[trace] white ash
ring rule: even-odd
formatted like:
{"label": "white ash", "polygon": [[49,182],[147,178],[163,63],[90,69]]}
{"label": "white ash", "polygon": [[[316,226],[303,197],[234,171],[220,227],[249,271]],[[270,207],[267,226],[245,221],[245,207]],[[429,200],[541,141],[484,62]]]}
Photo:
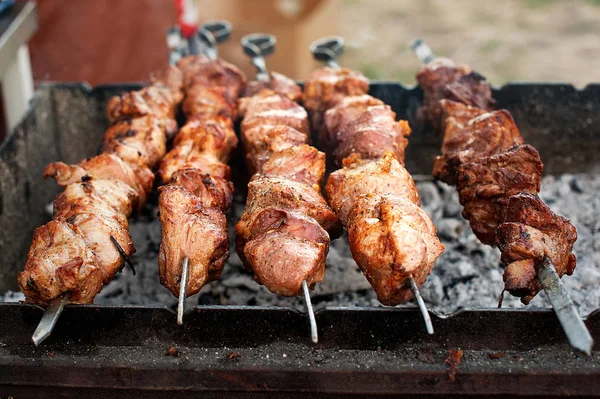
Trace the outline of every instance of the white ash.
{"label": "white ash", "polygon": [[[460,215],[462,209],[458,201],[455,188],[437,182],[418,182],[418,186],[424,208],[432,217],[446,250],[437,262],[433,272],[420,290],[430,309],[443,313],[450,313],[462,307],[475,308],[496,308],[503,285],[498,250],[481,244],[472,233],[468,223]],[[548,176],[543,179],[541,196],[555,212],[570,219],[577,229],[578,237],[574,250],[577,257],[577,267],[573,276],[562,279],[582,315],[586,315],[600,307],[600,266],[600,195],[600,176],[578,175],[562,175],[557,177]],[[131,257],[136,267],[137,275],[126,269],[97,296],[96,303],[103,304],[168,305],[175,308],[176,298],[159,283],[157,257],[162,228],[156,217],[156,206],[148,206],[148,211],[131,222],[130,229],[138,252]],[[316,309],[328,306],[380,306],[372,289],[352,259],[345,236],[332,243],[327,260],[327,272],[324,281],[317,285],[311,296]],[[233,247],[220,281],[209,284],[198,294],[188,298],[188,307],[197,304],[291,306],[301,310],[305,307],[302,298],[285,298],[272,294],[265,288],[255,283],[250,274],[243,270],[238,256]],[[244,199],[239,196],[235,199],[230,222],[232,244],[234,221],[238,220],[244,208]],[[531,302],[530,307],[550,307],[542,292]],[[522,307],[518,299],[506,294],[502,307]]]}

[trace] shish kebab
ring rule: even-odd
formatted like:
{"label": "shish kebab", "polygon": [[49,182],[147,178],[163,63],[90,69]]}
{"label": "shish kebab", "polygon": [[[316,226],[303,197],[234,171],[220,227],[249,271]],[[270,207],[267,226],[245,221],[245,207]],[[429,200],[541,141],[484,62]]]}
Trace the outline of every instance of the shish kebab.
{"label": "shish kebab", "polygon": [[318,333],[308,289],[324,279],[326,257],[328,252],[331,234],[335,239],[341,232],[341,226],[335,213],[330,209],[321,193],[320,185],[325,174],[325,154],[308,144],[311,139],[307,111],[297,103],[303,93],[293,80],[274,72],[268,73],[263,58],[274,51],[275,37],[263,34],[246,35],[242,41],[246,54],[250,56],[257,69],[256,81],[249,84],[244,97],[240,99],[240,114],[244,116],[241,125],[241,136],[248,166],[253,175],[248,185],[248,196],[245,210],[236,226],[236,243],[237,251],[245,267],[253,273],[256,281],[264,285],[273,293],[284,296],[297,296],[303,291],[311,328],[311,338],[314,343],[318,343]]}
{"label": "shish kebab", "polygon": [[104,284],[108,284],[127,261],[133,266],[127,257],[136,251],[128,231],[128,218],[134,210],[139,210],[145,203],[154,181],[153,170],[166,152],[167,137],[178,129],[174,119],[177,108],[183,96],[181,89],[181,72],[173,66],[153,78],[152,84],[140,90],[130,92],[111,99],[107,107],[107,114],[111,124],[104,135],[100,154],[75,165],[68,165],[61,162],[52,163],[44,169],[44,178],[53,177],[64,190],[53,202],[53,220],[35,230],[24,271],[18,275],[18,283],[28,302],[48,307],[32,338],[34,344],[38,345],[49,336],[65,304],[69,303],[90,304]]}
{"label": "shish kebab", "polygon": [[[217,57],[216,44],[228,38],[230,33],[229,23],[220,22],[221,29],[201,30],[203,39],[200,46],[192,46],[204,54],[184,57],[176,63],[182,72],[185,97],[181,106],[188,121],[180,130],[173,141],[173,147],[160,163],[159,174],[165,185],[159,188],[159,217],[162,224],[162,236],[158,260],[161,283],[179,298],[177,318],[177,323],[182,325],[185,297],[197,293],[206,284],[219,278],[229,253],[229,238],[225,213],[231,204],[233,189],[227,162],[238,141],[232,126],[237,116],[237,98],[245,87],[246,79],[239,69]],[[217,27],[218,23],[212,23],[211,28]]]}
{"label": "shish kebab", "polygon": [[336,61],[343,49],[343,39],[330,37],[315,41],[310,47],[316,59],[326,61],[329,65],[313,72],[305,83],[303,98],[305,106],[309,109],[314,130],[318,130],[320,143],[332,157],[339,169],[329,176],[326,187],[327,199],[347,230],[352,255],[374,289],[381,303],[390,306],[406,302],[414,296],[422,313],[428,333],[434,334],[432,323],[418,288],[426,279],[444,248],[437,236],[437,231],[430,218],[420,206],[420,198],[413,179],[404,167],[404,151],[408,142],[406,138],[411,131],[407,121],[395,121],[396,114],[380,100],[368,95],[369,81],[360,73],[340,68]]}
{"label": "shish kebab", "polygon": [[449,59],[435,57],[427,45],[422,40],[416,40],[411,45],[419,59],[425,64],[417,74],[417,79],[424,92],[424,105],[425,115],[432,125],[444,133],[441,156],[436,157],[433,173],[435,178],[457,187],[464,217],[469,221],[475,234],[483,243],[500,248],[502,264],[506,267],[504,275],[505,290],[518,297],[526,305],[543,287],[547,294],[571,344],[589,355],[594,341],[559,278],[565,275],[572,275],[576,262],[572,249],[577,237],[576,228],[566,219],[557,215],[538,197],[543,168],[539,152],[532,146],[525,143],[511,115],[507,110],[493,110],[494,103],[490,87],[485,78],[463,65],[457,65]]}

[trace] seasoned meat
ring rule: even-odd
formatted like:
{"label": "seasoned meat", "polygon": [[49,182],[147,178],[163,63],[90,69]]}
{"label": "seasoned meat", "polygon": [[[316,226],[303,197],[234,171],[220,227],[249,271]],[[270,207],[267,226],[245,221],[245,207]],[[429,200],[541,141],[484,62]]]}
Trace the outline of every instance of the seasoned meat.
{"label": "seasoned meat", "polygon": [[348,225],[348,213],[359,197],[368,194],[390,194],[399,196],[420,206],[420,198],[415,183],[408,172],[395,157],[393,153],[389,152],[384,154],[382,158],[373,160],[362,160],[357,156],[352,156],[344,160],[344,167],[332,173],[327,180],[326,188],[327,198],[329,203],[344,225]]}
{"label": "seasoned meat", "polygon": [[519,193],[502,200],[502,210],[501,223],[497,230],[496,243],[501,251],[501,261],[507,266],[504,275],[505,289],[515,295],[521,297],[521,301],[526,305],[542,288],[536,277],[535,266],[543,261],[544,257],[548,257],[554,266],[559,276],[572,275],[576,265],[576,259],[572,251],[573,245],[577,238],[576,230],[568,220],[555,214],[537,195],[526,193]]}
{"label": "seasoned meat", "polygon": [[[219,207],[208,207],[203,204],[204,200],[182,187],[171,184],[160,188],[159,205],[159,215],[162,226],[162,237],[158,258],[161,283],[175,295],[179,294],[181,279],[182,262],[185,256],[189,259],[189,271],[186,295],[191,295],[196,293],[208,282],[218,279],[229,254],[229,242],[226,217]],[[201,191],[209,192],[208,188]]]}
{"label": "seasoned meat", "polygon": [[239,101],[240,114],[245,115],[240,128],[243,132],[253,128],[271,126],[287,126],[304,133],[309,133],[309,129],[307,115],[306,111],[299,105],[288,98],[268,90],[263,90],[259,94],[249,98],[244,98]]}
{"label": "seasoned meat", "polygon": [[313,186],[316,191],[320,191],[320,186],[324,176],[326,163],[325,154],[313,147],[305,144],[306,145],[293,146],[281,151],[274,153],[262,167],[261,174],[267,177],[277,177]]}
{"label": "seasoned meat", "polygon": [[346,126],[352,123],[372,107],[385,105],[382,101],[366,94],[364,95],[344,97],[339,103],[325,112],[323,124],[319,131],[319,144],[325,148],[330,153],[337,147],[339,138],[339,132],[343,130]]}
{"label": "seasoned meat", "polygon": [[302,98],[302,91],[295,81],[282,74],[275,72],[269,72],[269,81],[260,81],[256,80],[248,84],[242,97],[251,97],[258,94],[264,89],[271,90],[276,93],[287,97],[291,100],[297,102]]}
{"label": "seasoned meat", "polygon": [[152,115],[149,115],[141,117],[117,122],[110,126],[106,132],[103,139],[103,152],[114,154],[130,164],[138,164],[141,162],[151,168],[154,168],[166,153],[166,137],[165,132],[161,129],[158,118]]}
{"label": "seasoned meat", "polygon": [[197,85],[186,89],[186,96],[182,106],[183,111],[185,115],[201,119],[211,119],[220,116],[231,120],[237,118],[236,97],[231,97],[227,88],[223,87],[208,87]]}
{"label": "seasoned meat", "polygon": [[434,127],[439,129],[442,123],[442,109],[440,104],[440,100],[445,99],[460,101],[466,105],[473,105],[477,107],[488,111],[492,109],[494,102],[491,96],[491,92],[489,85],[481,75],[474,73],[468,66],[462,65],[457,65],[452,61],[448,59],[440,57],[424,66],[419,71],[416,78],[424,93],[424,104],[425,114],[427,118]]}
{"label": "seasoned meat", "polygon": [[193,87],[215,87],[226,88],[227,99],[228,98],[234,101],[243,91],[246,83],[246,79],[243,73],[235,66],[221,59],[213,60],[204,55],[193,55],[182,58],[176,65],[183,72],[183,83],[186,91]]}
{"label": "seasoned meat", "polygon": [[151,75],[151,81],[154,86],[167,88],[171,95],[175,104],[180,104],[184,97],[183,84],[183,72],[175,66],[170,66],[166,69],[155,73]]}
{"label": "seasoned meat", "polygon": [[299,131],[294,128],[283,125],[277,126],[265,125],[267,126],[257,126],[249,129],[243,130],[241,136],[246,158],[248,168],[251,175],[262,171],[263,166],[273,154],[283,151],[291,147],[303,145],[309,141],[309,136],[305,133]]}
{"label": "seasoned meat", "polygon": [[434,177],[449,184],[456,184],[457,172],[461,165],[480,157],[490,156],[507,150],[516,144],[522,144],[523,140],[509,112],[505,110],[501,110],[482,114],[470,120],[463,131],[457,132],[449,138],[445,136],[442,149],[442,155],[436,158],[433,171]]}
{"label": "seasoned meat", "polygon": [[100,270],[95,264],[93,252],[87,245],[77,228],[61,220],[53,220],[35,230],[24,271],[18,274],[19,285],[25,296],[27,302],[46,305],[55,298],[64,293],[70,293],[69,301],[73,303],[91,303],[102,286],[102,274]]}
{"label": "seasoned meat", "polygon": [[366,194],[360,197],[352,207],[348,215],[347,231],[351,250],[354,258],[376,292],[380,302],[385,305],[395,305],[408,301],[411,297],[409,278],[413,277],[417,285],[423,284],[430,273],[436,260],[444,249],[437,236],[437,231],[428,215],[415,203],[397,195]]}
{"label": "seasoned meat", "polygon": [[229,207],[233,198],[233,184],[227,180],[219,177],[213,177],[197,168],[192,168],[188,169],[180,169],[173,174],[170,184],[176,186],[180,186],[197,197],[204,207],[215,207],[221,209],[224,213]]}
{"label": "seasoned meat", "polygon": [[311,125],[315,131],[322,127],[324,113],[346,97],[353,96],[359,96],[367,93],[369,89],[369,81],[365,76],[358,72],[343,68],[337,69],[326,67],[313,71],[305,82],[303,97],[303,103],[310,115]]}
{"label": "seasoned meat", "polygon": [[464,206],[463,215],[470,223],[475,234],[484,244],[495,245],[495,232],[499,223],[501,206],[496,200],[518,193],[528,193],[535,194],[539,193],[543,166],[539,154],[535,148],[529,145],[516,145],[508,150],[492,156],[476,158],[474,161],[461,165],[458,171],[457,188],[459,195],[460,203]]}
{"label": "seasoned meat", "polygon": [[332,152],[337,165],[342,165],[343,159],[353,154],[364,159],[377,159],[382,157],[385,152],[391,151],[402,164],[404,160],[404,151],[408,143],[406,137],[410,135],[411,131],[407,121],[395,122],[395,114],[388,105],[372,106],[355,120],[342,128],[337,134],[337,148]]}
{"label": "seasoned meat", "polygon": [[137,192],[137,197],[133,202],[135,207],[139,209],[146,201],[147,195],[152,189],[152,185],[154,180],[154,176],[150,170],[146,168],[139,169],[143,176],[135,173],[131,166],[114,155],[105,153],[85,160],[78,164],[74,165],[70,165],[60,162],[50,163],[44,170],[44,178],[53,177],[59,186],[64,187],[74,183],[90,180],[118,180],[124,182]]}

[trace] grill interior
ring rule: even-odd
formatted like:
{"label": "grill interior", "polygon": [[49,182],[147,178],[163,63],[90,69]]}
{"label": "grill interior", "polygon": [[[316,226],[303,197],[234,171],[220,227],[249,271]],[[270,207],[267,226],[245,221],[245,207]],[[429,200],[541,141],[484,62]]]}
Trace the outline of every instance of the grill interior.
{"label": "grill interior", "polygon": [[[417,184],[426,210],[432,215],[447,249],[421,291],[431,310],[449,314],[460,307],[479,308],[435,319],[436,336],[427,337],[416,309],[380,309],[372,290],[352,260],[344,237],[332,243],[325,280],[312,294],[322,341],[315,347],[310,344],[301,298],[279,298],[256,284],[242,269],[234,249],[221,281],[210,284],[200,294],[187,299],[189,306],[200,305],[189,313],[184,328],[177,328],[174,315],[165,306],[174,307],[176,300],[158,281],[156,257],[160,235],[155,198],[131,224],[132,236],[138,250],[133,259],[139,274],[134,277],[127,269],[96,298],[100,306],[68,306],[51,338],[39,349],[28,342],[42,311],[36,306],[0,303],[0,335],[0,364],[12,365],[14,372],[0,371],[0,397],[5,387],[28,389],[28,373],[37,373],[43,386],[72,385],[74,390],[84,387],[52,373],[79,373],[102,364],[107,368],[97,375],[93,387],[118,388],[125,367],[133,373],[124,386],[131,388],[267,391],[299,391],[307,385],[326,392],[390,393],[394,392],[438,394],[463,393],[520,392],[521,386],[502,383],[511,380],[507,370],[524,378],[533,365],[538,376],[548,375],[529,386],[529,395],[552,392],[552,373],[564,374],[568,394],[584,394],[600,387],[597,372],[598,351],[590,359],[572,352],[551,310],[493,310],[502,287],[497,251],[477,243],[462,217],[454,188],[423,180]],[[583,316],[600,307],[600,269],[595,265],[600,254],[595,234],[600,234],[600,202],[594,198],[600,187],[600,86],[595,85],[579,91],[568,85],[536,84],[512,84],[493,92],[499,107],[510,109],[526,140],[538,149],[546,166],[541,196],[556,212],[572,219],[580,234],[575,249],[579,264],[574,276],[563,279]],[[15,275],[22,269],[33,230],[51,218],[46,207],[60,190],[52,181],[42,181],[42,169],[50,161],[78,162],[82,157],[94,155],[107,123],[103,112],[110,96],[137,88],[141,85],[114,85],[91,88],[80,84],[45,85],[37,94],[32,111],[0,150],[0,296],[7,291],[4,300],[18,299]],[[372,84],[371,93],[391,106],[401,119],[408,119],[412,128],[406,160],[408,170],[415,175],[430,176],[433,156],[438,155],[442,137],[424,127],[415,116],[422,99],[421,89],[381,82]],[[247,177],[241,156],[233,156],[232,173],[237,194],[230,220],[232,228],[244,208]],[[457,377],[462,386],[449,382],[444,362],[449,348],[463,348],[466,352]],[[596,340],[600,340],[600,320],[597,313],[588,316],[587,323]],[[364,370],[377,371],[379,376],[368,383],[359,377]],[[538,295],[532,307],[549,307],[543,295]],[[347,385],[335,379],[334,371],[354,380]],[[505,297],[504,307],[520,307],[517,299]],[[153,366],[173,372],[167,376],[148,371]],[[264,379],[266,386],[255,386],[252,372]],[[476,370],[481,370],[493,383],[487,387]],[[506,351],[502,359],[490,359],[489,354]],[[165,356],[171,346],[177,349],[179,356]],[[566,370],[572,370],[576,377],[567,381]],[[322,372],[330,377],[315,378],[315,372]],[[39,360],[43,360],[40,370],[32,371]],[[412,378],[421,383],[412,387]]]}

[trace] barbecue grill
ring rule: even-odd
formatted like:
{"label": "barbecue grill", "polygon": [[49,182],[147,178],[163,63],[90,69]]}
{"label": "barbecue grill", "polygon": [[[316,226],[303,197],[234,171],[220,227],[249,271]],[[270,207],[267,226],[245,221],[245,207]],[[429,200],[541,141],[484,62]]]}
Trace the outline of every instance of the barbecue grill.
{"label": "barbecue grill", "polygon": [[[336,306],[321,306],[315,315],[320,329],[320,342],[313,346],[307,336],[308,318],[293,307],[239,306],[234,298],[218,298],[205,291],[199,301],[226,305],[200,305],[186,313],[184,326],[176,327],[173,314],[165,305],[67,306],[52,337],[41,347],[32,347],[29,338],[43,311],[37,306],[14,303],[0,304],[0,396],[45,392],[51,396],[63,393],[83,393],[89,397],[110,394],[135,397],[179,394],[183,397],[197,393],[257,397],[268,393],[283,397],[322,394],[395,394],[440,396],[497,394],[538,396],[559,395],[594,395],[600,386],[599,356],[596,350],[590,358],[572,350],[551,310],[528,310],[467,309],[448,315],[436,314],[433,318],[436,336],[425,335],[418,310],[352,306],[356,303],[339,301]],[[92,89],[82,84],[44,85],[35,97],[31,111],[0,149],[0,245],[3,255],[0,293],[16,288],[15,276],[22,267],[33,229],[50,219],[46,209],[60,188],[41,180],[43,166],[52,161],[78,162],[82,155],[91,156],[107,122],[104,115],[105,102],[114,94],[139,88],[140,85],[108,85]],[[510,109],[528,142],[537,147],[546,163],[546,174],[577,173],[598,174],[600,85],[577,90],[568,85],[522,84],[508,85],[494,92],[499,107]],[[438,153],[441,138],[417,117],[423,94],[419,88],[408,88],[395,83],[378,82],[371,84],[371,94],[389,104],[401,119],[409,120],[413,130],[406,162],[408,170],[417,175],[429,175],[432,158]],[[242,203],[246,176],[240,156],[231,166]],[[587,315],[586,324],[595,339],[600,339],[600,310]],[[136,255],[156,270],[156,250],[150,242]],[[157,199],[153,199],[136,223],[150,230]],[[160,292],[159,280],[143,280],[145,291]],[[462,349],[462,361],[453,365],[450,354]],[[233,264],[228,273],[243,275]],[[151,295],[148,303],[162,302]],[[445,268],[442,261],[435,268]]]}

